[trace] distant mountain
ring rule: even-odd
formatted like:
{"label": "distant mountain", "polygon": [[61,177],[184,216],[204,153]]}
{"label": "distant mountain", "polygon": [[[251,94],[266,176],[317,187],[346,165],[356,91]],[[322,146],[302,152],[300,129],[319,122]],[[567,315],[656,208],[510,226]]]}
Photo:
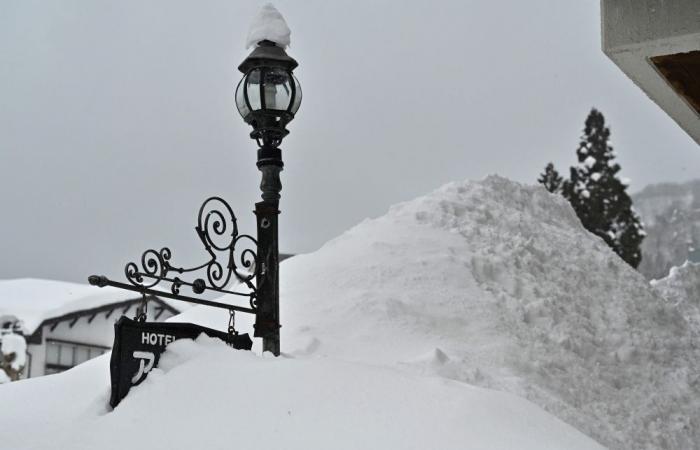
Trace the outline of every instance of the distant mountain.
{"label": "distant mountain", "polygon": [[672,183],[657,184],[648,186],[638,193],[632,196],[635,209],[642,217],[647,235],[642,246],[643,259],[638,269],[648,278],[655,279],[666,277],[671,267],[682,265],[685,261],[700,262],[700,179],[680,184]]}

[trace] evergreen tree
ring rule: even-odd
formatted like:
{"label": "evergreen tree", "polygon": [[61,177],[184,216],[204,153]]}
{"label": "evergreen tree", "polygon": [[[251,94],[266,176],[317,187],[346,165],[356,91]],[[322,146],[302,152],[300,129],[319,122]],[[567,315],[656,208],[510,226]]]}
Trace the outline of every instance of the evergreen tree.
{"label": "evergreen tree", "polygon": [[585,122],[584,134],[577,150],[579,165],[571,168],[570,179],[563,183],[562,194],[569,200],[585,228],[604,239],[615,252],[633,267],[637,268],[641,260],[641,244],[645,234],[639,217],[632,208],[632,201],[626,191],[627,185],[617,177],[620,167],[614,160],[615,156],[609,141],[610,131],[605,125],[603,114],[593,108]]}
{"label": "evergreen tree", "polygon": [[544,185],[547,190],[552,193],[557,193],[561,191],[563,182],[563,178],[559,174],[554,167],[553,163],[550,162],[546,167],[544,172],[540,176],[540,178],[538,178],[538,182]]}

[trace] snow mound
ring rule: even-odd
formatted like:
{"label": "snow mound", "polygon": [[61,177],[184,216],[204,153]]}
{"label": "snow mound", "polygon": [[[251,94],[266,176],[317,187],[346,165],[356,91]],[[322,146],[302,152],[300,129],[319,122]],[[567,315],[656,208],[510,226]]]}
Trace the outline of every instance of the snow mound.
{"label": "snow mound", "polygon": [[585,231],[567,201],[538,187],[524,186],[494,175],[480,182],[451,183],[426,196],[392,207],[386,216],[361,223],[312,254],[295,256],[281,267],[282,347],[291,353],[308,354],[311,341],[316,355],[399,367],[515,393],[534,402],[608,446],[617,449],[688,449],[700,442],[699,351],[694,347],[689,326],[675,307],[661,300],[642,276],[617,257],[601,239]]}
{"label": "snow mound", "polygon": [[[438,378],[417,377],[390,369],[317,358],[260,357],[251,352],[235,351],[216,340],[201,337],[195,341],[180,340],[170,344],[157,369],[113,411],[107,411],[107,358],[100,357],[63,374],[13,384],[7,392],[0,390],[2,405],[17,405],[10,417],[2,417],[2,423],[14,430],[35,430],[31,433],[8,433],[3,436],[3,448],[103,449],[198,449],[202,448],[285,449],[439,449],[444,450],[465,448],[543,450],[601,450],[598,444],[531,403],[512,395],[465,385]],[[43,399],[41,406],[28,402],[29,395]],[[41,409],[41,431],[37,429],[37,409]]]}
{"label": "snow mound", "polygon": [[285,20],[281,14],[271,3],[263,5],[250,26],[246,40],[246,49],[255,46],[260,42],[264,40],[268,40],[274,42],[279,46],[286,49],[290,44],[290,38],[291,32]]}

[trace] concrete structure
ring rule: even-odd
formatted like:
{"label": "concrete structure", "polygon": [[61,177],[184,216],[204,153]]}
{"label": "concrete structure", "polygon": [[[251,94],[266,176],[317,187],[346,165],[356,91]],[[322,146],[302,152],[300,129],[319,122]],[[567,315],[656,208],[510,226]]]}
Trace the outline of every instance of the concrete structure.
{"label": "concrete structure", "polygon": [[[0,333],[12,332],[23,335],[27,343],[27,362],[20,378],[26,378],[61,372],[110,350],[114,339],[114,322],[122,315],[134,317],[142,299],[137,293],[110,288],[99,289],[91,286],[47,280],[20,279],[0,281]],[[162,321],[178,313],[182,302],[168,301],[152,297],[148,304],[148,321]]]}
{"label": "concrete structure", "polygon": [[601,0],[602,30],[602,46],[606,55],[655,102],[675,120],[700,145],[700,0]]}

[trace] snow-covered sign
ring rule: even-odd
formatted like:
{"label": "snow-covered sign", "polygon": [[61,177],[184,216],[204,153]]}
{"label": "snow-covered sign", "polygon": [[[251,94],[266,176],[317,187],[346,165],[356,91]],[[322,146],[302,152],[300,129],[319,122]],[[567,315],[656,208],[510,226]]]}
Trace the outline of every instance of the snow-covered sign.
{"label": "snow-covered sign", "polygon": [[167,345],[178,339],[186,338],[193,339],[203,333],[210,337],[220,339],[236,349],[250,350],[252,346],[252,341],[248,334],[239,334],[227,333],[188,323],[163,323],[143,322],[132,320],[123,316],[115,325],[115,340],[110,363],[111,381],[111,388],[110,405],[115,408],[128,393],[131,387],[139,384],[145,380],[149,372],[157,365],[161,355],[165,350]]}

